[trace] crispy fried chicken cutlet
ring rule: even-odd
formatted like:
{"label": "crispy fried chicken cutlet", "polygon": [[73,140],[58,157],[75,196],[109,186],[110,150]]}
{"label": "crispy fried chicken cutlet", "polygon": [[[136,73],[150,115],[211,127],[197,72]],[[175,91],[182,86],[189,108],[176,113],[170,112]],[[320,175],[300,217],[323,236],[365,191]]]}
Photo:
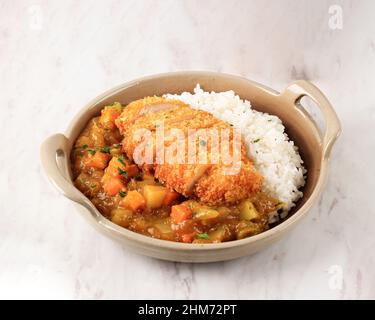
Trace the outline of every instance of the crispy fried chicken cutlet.
{"label": "crispy fried chicken cutlet", "polygon": [[[263,178],[255,169],[251,160],[247,157],[245,144],[241,140],[240,148],[235,148],[233,141],[233,128],[227,123],[216,118],[210,113],[200,110],[193,109],[181,101],[165,99],[161,97],[149,97],[133,102],[126,106],[120,117],[116,120],[116,124],[124,138],[122,149],[131,160],[139,142],[134,136],[138,129],[146,129],[151,132],[152,138],[154,160],[157,153],[156,134],[159,123],[163,124],[165,136],[169,137],[170,129],[180,129],[184,134],[185,142],[183,160],[177,163],[164,163],[138,164],[144,172],[152,171],[157,179],[168,187],[188,197],[197,198],[210,205],[233,204],[249,197],[253,194],[260,191]],[[229,134],[229,153],[238,152],[238,171],[234,174],[225,174],[228,165],[219,154],[219,159],[214,161],[213,157],[218,155],[211,152],[216,140],[210,136],[202,139],[198,136],[194,136],[193,143],[196,147],[194,156],[200,157],[199,147],[203,145],[207,148],[207,162],[189,163],[188,141],[192,136],[192,129],[208,129],[204,132],[210,132],[211,129],[217,129],[218,133],[222,129],[226,129]],[[171,146],[176,140],[166,138],[163,143],[165,148]],[[219,145],[223,142],[219,140]]]}

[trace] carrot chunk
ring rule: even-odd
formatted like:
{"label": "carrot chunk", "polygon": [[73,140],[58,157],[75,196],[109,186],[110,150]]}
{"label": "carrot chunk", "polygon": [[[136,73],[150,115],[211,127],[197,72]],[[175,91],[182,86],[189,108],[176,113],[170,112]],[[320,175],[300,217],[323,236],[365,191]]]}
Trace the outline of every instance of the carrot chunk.
{"label": "carrot chunk", "polygon": [[119,178],[127,180],[137,175],[139,171],[137,165],[135,164],[128,164],[123,158],[117,157],[113,157],[109,163],[109,164],[106,170],[105,174],[111,176],[115,178]]}
{"label": "carrot chunk", "polygon": [[102,126],[107,129],[109,129],[111,130],[115,128],[115,120],[119,117],[121,112],[120,112],[119,108],[116,108],[111,106],[107,106],[102,110],[101,115],[99,121]]}
{"label": "carrot chunk", "polygon": [[109,155],[101,152],[95,152],[94,150],[95,154],[89,154],[85,161],[85,165],[88,167],[96,168],[99,169],[103,169],[106,167],[110,157]]}
{"label": "carrot chunk", "polygon": [[142,194],[135,190],[133,190],[128,192],[126,196],[122,199],[120,204],[122,207],[131,209],[134,212],[142,210],[146,207],[146,203],[145,199]]}
{"label": "carrot chunk", "polygon": [[178,205],[172,206],[171,217],[173,223],[179,223],[184,221],[192,217],[193,213],[189,208],[182,204],[180,205]]}
{"label": "carrot chunk", "polygon": [[127,173],[127,177],[130,178],[131,178],[137,175],[139,171],[137,165],[135,164],[129,164],[131,165],[126,165],[124,171],[128,172]]}
{"label": "carrot chunk", "polygon": [[180,194],[176,192],[168,189],[168,190],[163,200],[163,205],[168,206],[170,206],[174,201],[178,199],[179,195]]}
{"label": "carrot chunk", "polygon": [[103,184],[103,188],[106,193],[111,196],[114,196],[120,192],[118,191],[126,191],[126,188],[124,184],[121,179],[111,177],[102,180]]}
{"label": "carrot chunk", "polygon": [[124,162],[123,158],[118,157],[114,156],[109,163],[107,168],[105,174],[111,176],[115,178],[126,178],[127,176],[126,168],[127,164],[128,163]]}

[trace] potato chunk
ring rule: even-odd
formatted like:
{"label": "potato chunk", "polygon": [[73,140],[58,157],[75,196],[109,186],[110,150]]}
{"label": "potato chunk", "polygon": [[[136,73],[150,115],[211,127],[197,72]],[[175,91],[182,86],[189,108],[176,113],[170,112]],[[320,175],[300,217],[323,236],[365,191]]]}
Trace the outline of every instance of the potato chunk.
{"label": "potato chunk", "polygon": [[249,199],[242,201],[238,207],[240,211],[240,217],[241,219],[250,221],[259,217],[259,214],[253,204]]}
{"label": "potato chunk", "polygon": [[112,219],[111,217],[112,222],[125,228],[129,226],[131,218],[133,214],[131,210],[119,208],[111,211],[111,213]]}
{"label": "potato chunk", "polygon": [[218,211],[208,207],[204,206],[202,206],[202,207],[196,210],[194,214],[194,218],[204,221],[215,219],[219,217],[220,215],[220,213]]}
{"label": "potato chunk", "polygon": [[147,207],[150,209],[156,209],[161,207],[163,203],[163,201],[167,193],[167,188],[163,187],[164,186],[150,185],[145,185],[143,188],[143,192],[146,202]]}
{"label": "potato chunk", "polygon": [[130,209],[134,212],[141,211],[145,208],[146,204],[145,198],[137,191],[133,190],[128,192],[126,196],[122,199],[120,204],[122,207]]}

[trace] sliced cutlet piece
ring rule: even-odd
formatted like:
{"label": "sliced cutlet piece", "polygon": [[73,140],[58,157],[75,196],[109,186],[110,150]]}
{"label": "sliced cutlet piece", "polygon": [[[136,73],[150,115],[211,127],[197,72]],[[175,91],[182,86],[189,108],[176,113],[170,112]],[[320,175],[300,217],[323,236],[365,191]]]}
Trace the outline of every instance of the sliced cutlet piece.
{"label": "sliced cutlet piece", "polygon": [[148,97],[138,100],[132,102],[127,105],[124,110],[120,116],[116,121],[116,124],[119,129],[121,134],[124,134],[127,128],[131,125],[138,119],[148,114],[170,109],[178,108],[182,106],[187,106],[184,103],[176,100],[167,100],[161,97]]}

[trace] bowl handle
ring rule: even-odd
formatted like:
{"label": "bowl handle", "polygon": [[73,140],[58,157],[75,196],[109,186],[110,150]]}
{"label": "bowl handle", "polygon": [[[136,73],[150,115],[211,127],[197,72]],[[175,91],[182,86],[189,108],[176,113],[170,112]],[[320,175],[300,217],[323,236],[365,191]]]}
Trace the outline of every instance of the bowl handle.
{"label": "bowl handle", "polygon": [[328,160],[331,150],[336,140],[341,132],[341,125],[336,113],[328,100],[320,90],[310,82],[303,80],[298,80],[289,85],[286,89],[283,94],[287,99],[291,99],[294,105],[303,97],[306,96],[310,97],[320,109],[323,114],[325,123],[325,132],[323,138],[322,144],[323,148],[323,157]]}
{"label": "bowl handle", "polygon": [[52,183],[64,196],[88,209],[92,214],[93,210],[93,206],[87,198],[73,186],[73,184],[64,175],[61,169],[59,168],[57,160],[59,156],[64,160],[69,156],[68,139],[62,134],[55,134],[46,139],[41,146],[40,154],[41,158],[42,167],[45,173],[48,178]]}

